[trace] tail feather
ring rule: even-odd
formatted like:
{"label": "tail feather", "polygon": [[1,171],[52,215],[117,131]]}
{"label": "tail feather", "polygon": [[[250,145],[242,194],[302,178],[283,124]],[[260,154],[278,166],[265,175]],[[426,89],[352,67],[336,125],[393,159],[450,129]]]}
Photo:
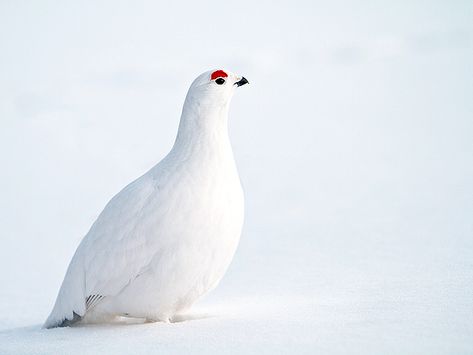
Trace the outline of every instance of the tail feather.
{"label": "tail feather", "polygon": [[72,319],[65,319],[60,322],[54,323],[52,323],[48,325],[46,321],[45,325],[43,327],[47,329],[49,329],[57,327],[68,327],[78,322],[82,319],[82,316],[78,315],[77,313],[73,312],[73,316]]}
{"label": "tail feather", "polygon": [[79,321],[84,315],[86,311],[86,305],[84,293],[84,274],[82,266],[78,261],[75,254],[69,266],[57,297],[55,304],[51,313],[42,328],[52,328],[69,326]]}

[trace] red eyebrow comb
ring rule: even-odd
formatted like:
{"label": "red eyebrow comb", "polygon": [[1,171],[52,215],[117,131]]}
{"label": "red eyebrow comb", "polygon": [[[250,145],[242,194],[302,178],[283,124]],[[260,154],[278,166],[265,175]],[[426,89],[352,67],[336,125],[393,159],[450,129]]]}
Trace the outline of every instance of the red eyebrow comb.
{"label": "red eyebrow comb", "polygon": [[228,74],[222,70],[216,70],[218,71],[214,71],[211,75],[211,80],[213,80],[220,77],[228,77]]}

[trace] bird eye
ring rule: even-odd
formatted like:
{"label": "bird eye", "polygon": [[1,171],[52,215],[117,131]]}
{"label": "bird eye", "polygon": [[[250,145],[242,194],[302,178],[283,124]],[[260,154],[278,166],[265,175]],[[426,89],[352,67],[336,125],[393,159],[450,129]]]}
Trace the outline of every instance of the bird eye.
{"label": "bird eye", "polygon": [[219,85],[221,85],[225,83],[225,80],[222,78],[218,78],[214,81]]}

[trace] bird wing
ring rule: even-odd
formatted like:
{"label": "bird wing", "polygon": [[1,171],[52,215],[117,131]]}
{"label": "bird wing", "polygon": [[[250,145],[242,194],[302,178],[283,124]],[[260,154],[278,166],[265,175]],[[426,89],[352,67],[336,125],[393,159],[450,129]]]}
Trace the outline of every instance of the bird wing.
{"label": "bird wing", "polygon": [[153,179],[146,175],[126,187],[109,202],[90,230],[84,242],[85,296],[98,295],[104,297],[117,294],[135,278],[139,275],[141,270],[147,267],[156,253],[156,249],[151,247],[151,243],[157,239],[160,212],[164,209],[160,206],[153,208],[159,199],[159,189]]}
{"label": "bird wing", "polygon": [[158,235],[160,216],[167,211],[166,203],[162,204],[162,196],[155,176],[149,172],[128,185],[116,195],[112,199],[106,206],[80,244],[69,266],[52,312],[44,325],[45,328],[67,325],[74,319],[79,318],[104,298],[118,294],[147,267],[157,252],[157,246],[164,247]]}

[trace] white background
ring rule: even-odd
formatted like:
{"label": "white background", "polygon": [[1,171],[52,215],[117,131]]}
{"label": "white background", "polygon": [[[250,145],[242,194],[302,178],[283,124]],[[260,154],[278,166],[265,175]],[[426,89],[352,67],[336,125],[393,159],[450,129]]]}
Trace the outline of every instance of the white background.
{"label": "white background", "polygon": [[[122,353],[311,354],[464,354],[473,352],[473,5],[472,1],[201,1],[192,3],[147,1],[2,1],[0,10],[0,354]],[[181,108],[188,86],[199,73],[214,68],[225,68],[249,78],[250,84],[237,90],[230,112],[230,133],[246,196],[246,219],[241,244],[230,270],[218,288],[192,309],[187,321],[170,324],[117,325],[45,330],[39,328],[51,309],[69,261],[77,245],[108,200],[126,184],[146,171],[166,154],[174,140]]]}

